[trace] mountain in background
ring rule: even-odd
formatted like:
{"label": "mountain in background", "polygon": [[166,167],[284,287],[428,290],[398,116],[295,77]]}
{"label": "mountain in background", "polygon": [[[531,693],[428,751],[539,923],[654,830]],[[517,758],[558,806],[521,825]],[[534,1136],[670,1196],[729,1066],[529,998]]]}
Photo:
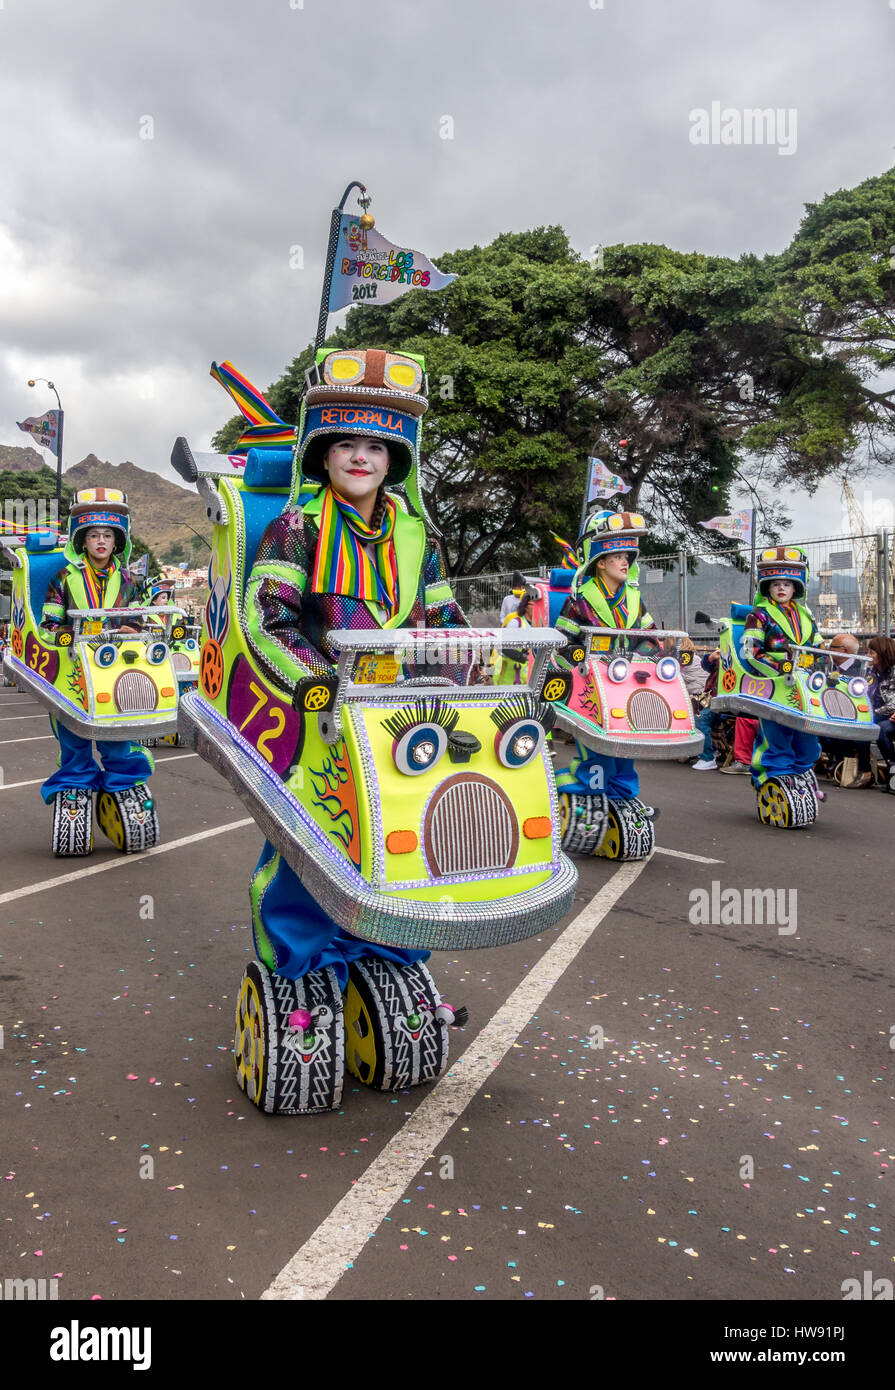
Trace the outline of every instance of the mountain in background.
{"label": "mountain in background", "polygon": [[[63,481],[72,489],[99,486],[119,488],[127,495],[132,521],[133,532],[147,543],[161,562],[189,561],[203,567],[209,555],[209,548],[191,531],[190,526],[210,543],[212,528],[207,518],[204,504],[197,494],[129,461],[116,465],[90,454],[78,463],[63,470]],[[0,446],[0,471],[46,471],[55,475],[54,464],[32,447]]]}

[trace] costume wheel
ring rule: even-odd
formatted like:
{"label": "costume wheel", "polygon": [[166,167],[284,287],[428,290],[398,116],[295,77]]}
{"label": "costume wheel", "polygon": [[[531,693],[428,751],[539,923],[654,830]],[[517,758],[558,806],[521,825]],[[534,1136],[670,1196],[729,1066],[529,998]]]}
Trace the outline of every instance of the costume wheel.
{"label": "costume wheel", "polygon": [[57,792],[54,799],[54,810],[52,834],[53,853],[58,857],[75,857],[89,855],[93,849],[93,803],[91,789],[69,788]]}
{"label": "costume wheel", "polygon": [[570,853],[597,854],[607,830],[609,802],[605,795],[587,795],[576,793],[560,793],[559,802],[561,821],[561,848]]}
{"label": "costume wheel", "polygon": [[234,1059],[238,1084],[256,1106],[268,1114],[307,1114],[335,1109],[341,1101],[344,1070],[344,1031],[342,997],[335,972],[330,968],[316,970],[296,981],[271,973],[261,962],[251,962],[244,972],[237,999],[234,1046]]}
{"label": "costume wheel", "polygon": [[346,1063],[350,1072],[361,1082],[379,1090],[392,1091],[434,1080],[446,1069],[449,1049],[448,1028],[454,1012],[442,1004],[432,976],[422,963],[404,965],[373,958],[350,964],[345,1004]]}
{"label": "costume wheel", "polygon": [[97,799],[97,818],[102,831],[118,849],[126,853],[140,852],[153,847],[159,840],[159,824],[154,801],[146,783],[141,783],[127,790],[115,792],[101,792]]}
{"label": "costume wheel", "polygon": [[758,790],[758,815],[762,823],[776,828],[795,829],[805,828],[816,820],[818,809],[817,789],[811,774],[789,774],[767,779]]}
{"label": "costume wheel", "polygon": [[640,799],[634,798],[630,800],[610,800],[606,831],[600,847],[596,852],[598,856],[620,861],[635,860],[647,857],[654,848],[655,834],[652,816],[646,814],[646,809]]}

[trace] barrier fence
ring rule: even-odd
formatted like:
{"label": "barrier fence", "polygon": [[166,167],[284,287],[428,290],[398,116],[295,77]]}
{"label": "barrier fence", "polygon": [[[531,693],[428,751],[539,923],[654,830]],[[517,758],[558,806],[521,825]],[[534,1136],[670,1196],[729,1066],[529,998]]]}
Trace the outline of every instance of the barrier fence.
{"label": "barrier fence", "polygon": [[[892,536],[887,529],[862,535],[830,537],[797,542],[810,558],[807,602],[823,632],[850,631],[861,637],[892,631],[894,578]],[[715,619],[729,615],[730,603],[751,603],[751,546],[732,546],[728,552],[702,553],[684,550],[660,556],[643,556],[639,563],[639,580],[645,605],[660,627],[685,629],[695,638],[707,639],[721,631],[717,624],[696,624],[695,615],[700,611]],[[512,571],[453,578],[451,582],[457,600],[472,626],[489,626],[498,623],[502,599],[512,590]],[[546,566],[537,575],[529,569],[527,578],[546,577]]]}

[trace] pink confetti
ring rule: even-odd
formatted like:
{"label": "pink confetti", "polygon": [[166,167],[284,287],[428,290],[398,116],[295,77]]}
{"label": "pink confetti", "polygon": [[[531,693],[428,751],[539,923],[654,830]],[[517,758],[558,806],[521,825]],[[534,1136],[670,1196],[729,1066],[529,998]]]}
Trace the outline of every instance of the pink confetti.
{"label": "pink confetti", "polygon": [[140,1078],[135,1074],[128,1074],[125,1079],[131,1080],[135,1080]]}

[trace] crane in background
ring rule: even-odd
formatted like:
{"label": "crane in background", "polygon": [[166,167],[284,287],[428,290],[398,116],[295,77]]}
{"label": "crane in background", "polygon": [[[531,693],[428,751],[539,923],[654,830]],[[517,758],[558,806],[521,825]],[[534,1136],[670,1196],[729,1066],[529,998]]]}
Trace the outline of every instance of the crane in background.
{"label": "crane in background", "polygon": [[884,608],[887,614],[892,612],[893,572],[892,555],[889,556],[888,569],[882,584],[880,583],[879,564],[880,543],[872,528],[872,519],[867,518],[856,498],[846,475],[842,475],[841,482],[851,527],[860,606],[860,625],[864,631],[877,631],[881,624],[880,599],[884,599]]}

